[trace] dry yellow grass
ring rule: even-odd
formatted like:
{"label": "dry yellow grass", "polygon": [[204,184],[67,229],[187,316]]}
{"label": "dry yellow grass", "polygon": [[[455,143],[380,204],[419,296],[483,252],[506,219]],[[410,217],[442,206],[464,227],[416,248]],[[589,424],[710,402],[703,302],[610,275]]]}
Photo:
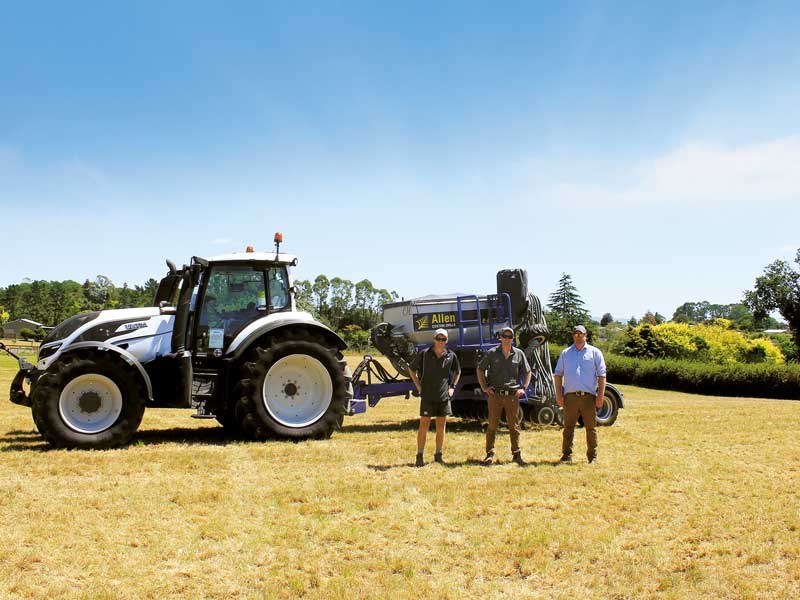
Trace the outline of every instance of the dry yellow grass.
{"label": "dry yellow grass", "polygon": [[[214,422],[190,420],[188,411],[149,410],[133,446],[97,452],[49,450],[36,435],[28,410],[0,400],[0,598],[464,598],[610,598],[791,598],[800,595],[800,451],[799,402],[716,398],[624,387],[627,405],[615,426],[600,430],[600,464],[557,465],[561,432],[553,428],[526,430],[522,438],[524,454],[535,466],[520,468],[508,462],[507,435],[497,438],[503,464],[487,469],[476,464],[484,453],[481,427],[454,419],[449,429],[445,455],[450,465],[411,468],[415,447],[415,400],[387,400],[364,415],[346,419],[344,430],[327,442],[227,442]],[[0,388],[7,391],[14,362],[1,359]],[[585,442],[578,431],[575,454],[582,456]]]}

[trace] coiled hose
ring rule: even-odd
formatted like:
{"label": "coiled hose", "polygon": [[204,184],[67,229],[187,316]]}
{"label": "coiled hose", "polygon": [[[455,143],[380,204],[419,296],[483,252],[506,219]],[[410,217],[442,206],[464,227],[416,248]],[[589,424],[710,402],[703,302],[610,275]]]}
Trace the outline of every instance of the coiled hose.
{"label": "coiled hose", "polygon": [[548,404],[555,406],[555,399],[556,395],[548,344],[549,332],[539,298],[533,294],[529,294],[527,300],[527,306],[520,319],[518,327],[519,341],[535,375],[533,386],[534,393]]}

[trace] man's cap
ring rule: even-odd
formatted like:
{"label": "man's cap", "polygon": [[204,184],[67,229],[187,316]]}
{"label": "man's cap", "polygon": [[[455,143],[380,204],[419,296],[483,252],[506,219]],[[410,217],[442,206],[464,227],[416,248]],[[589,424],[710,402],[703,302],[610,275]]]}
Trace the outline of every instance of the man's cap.
{"label": "man's cap", "polygon": [[446,329],[441,328],[434,331],[434,337],[441,335],[448,339],[448,333]]}
{"label": "man's cap", "polygon": [[573,329],[573,333],[576,332],[580,332],[584,334],[588,333],[587,332],[586,328],[582,325],[576,325]]}
{"label": "man's cap", "polygon": [[501,328],[501,334],[507,331],[513,334],[514,334],[514,330],[510,327],[508,326]]}

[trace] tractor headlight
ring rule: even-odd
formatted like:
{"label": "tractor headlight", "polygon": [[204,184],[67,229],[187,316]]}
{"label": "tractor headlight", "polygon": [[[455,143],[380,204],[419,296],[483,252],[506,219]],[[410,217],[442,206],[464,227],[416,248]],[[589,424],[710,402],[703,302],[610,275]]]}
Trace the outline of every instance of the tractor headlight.
{"label": "tractor headlight", "polygon": [[62,344],[60,342],[54,343],[46,346],[45,345],[41,346],[38,355],[38,360],[40,361],[51,356],[56,353]]}

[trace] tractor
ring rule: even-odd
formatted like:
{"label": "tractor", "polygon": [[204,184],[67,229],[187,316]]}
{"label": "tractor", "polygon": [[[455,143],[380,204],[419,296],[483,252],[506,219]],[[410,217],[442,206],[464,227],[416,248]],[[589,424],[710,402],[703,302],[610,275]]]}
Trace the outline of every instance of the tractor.
{"label": "tractor", "polygon": [[352,384],[343,354],[347,344],[334,332],[305,312],[297,310],[289,268],[297,264],[297,257],[279,252],[283,235],[275,233],[275,251],[232,253],[208,258],[193,257],[181,270],[168,260],[168,272],[160,282],[151,307],[95,311],[74,315],[50,330],[40,347],[36,365],[19,358],[20,368],[11,385],[11,402],[30,407],[35,425],[46,440],[60,448],[109,448],[128,444],[139,427],[146,407],[191,408],[196,418],[216,419],[231,433],[251,440],[328,438],[351,410]]}

